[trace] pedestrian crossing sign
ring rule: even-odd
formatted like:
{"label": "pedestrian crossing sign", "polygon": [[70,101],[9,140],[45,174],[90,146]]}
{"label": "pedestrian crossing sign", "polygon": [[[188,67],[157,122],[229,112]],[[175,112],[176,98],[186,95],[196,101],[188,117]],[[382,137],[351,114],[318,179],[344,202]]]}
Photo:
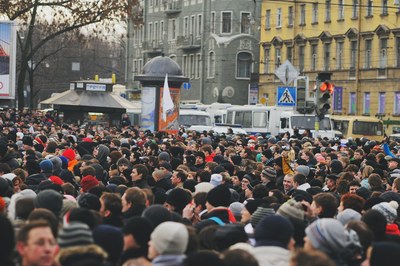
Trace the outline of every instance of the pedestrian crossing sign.
{"label": "pedestrian crossing sign", "polygon": [[287,106],[285,107],[293,106],[293,108],[296,104],[296,87],[289,87],[285,86],[283,87],[278,87],[277,92],[277,106]]}

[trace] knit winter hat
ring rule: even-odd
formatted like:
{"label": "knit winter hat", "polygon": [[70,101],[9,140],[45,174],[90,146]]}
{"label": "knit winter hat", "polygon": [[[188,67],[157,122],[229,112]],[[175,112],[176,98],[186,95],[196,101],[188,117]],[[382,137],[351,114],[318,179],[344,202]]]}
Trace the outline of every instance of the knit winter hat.
{"label": "knit winter hat", "polygon": [[140,247],[146,247],[145,253],[146,252],[147,254],[147,249],[148,241],[150,240],[150,236],[154,228],[153,223],[148,219],[144,217],[133,217],[129,219],[128,219],[125,224],[123,228],[123,234],[126,235],[132,235],[136,242]]}
{"label": "knit winter hat", "polygon": [[89,226],[83,223],[74,221],[68,224],[61,229],[59,233],[58,239],[58,243],[61,248],[84,245],[88,245],[93,243],[93,239],[92,232],[89,227]]}
{"label": "knit winter hat", "polygon": [[195,185],[195,193],[205,192],[207,193],[212,189],[215,187],[210,183],[208,182],[202,182]]}
{"label": "knit winter hat", "polygon": [[93,237],[94,243],[98,245],[106,251],[108,255],[108,261],[115,262],[119,259],[123,250],[124,244],[124,240],[122,232],[120,228],[113,226],[105,224],[101,224],[94,228],[93,233]]}
{"label": "knit winter hat", "polygon": [[55,184],[60,185],[62,185],[64,182],[60,177],[56,176],[50,176],[48,179]]}
{"label": "knit winter hat", "polygon": [[42,161],[39,164],[39,165],[41,169],[44,173],[52,173],[53,169],[53,164],[51,160],[46,159]]}
{"label": "knit winter hat", "polygon": [[170,155],[166,152],[162,152],[158,155],[158,159],[161,160],[169,162],[170,160]]}
{"label": "knit winter hat", "polygon": [[300,202],[298,202],[292,199],[290,199],[281,205],[277,211],[277,215],[278,214],[287,218],[292,218],[303,221],[304,219],[305,214],[302,203]]}
{"label": "knit winter hat", "polygon": [[337,220],[338,220],[344,225],[351,221],[360,221],[361,219],[361,214],[356,211],[348,208],[344,210],[337,215]]}
{"label": "knit winter hat", "polygon": [[306,177],[308,177],[310,170],[308,166],[304,165],[299,165],[296,169],[297,172],[304,175]]}
{"label": "knit winter hat", "polygon": [[210,190],[207,194],[206,201],[211,205],[215,207],[223,206],[224,207],[228,207],[230,204],[231,192],[230,194],[229,188],[223,185],[220,185]]}
{"label": "knit winter hat", "polygon": [[87,192],[88,191],[92,188],[100,184],[99,183],[99,182],[96,177],[95,177],[91,175],[86,175],[88,176],[83,177],[80,184],[82,184],[81,185],[83,192]]}
{"label": "knit winter hat", "polygon": [[260,221],[266,216],[268,216],[275,215],[275,211],[274,209],[265,207],[259,206],[255,212],[251,215],[250,222],[254,229]]}
{"label": "knit winter hat", "polygon": [[170,191],[167,196],[166,203],[167,203],[175,207],[175,211],[180,214],[185,207],[191,200],[190,195],[184,189],[176,188]]}
{"label": "knit winter hat", "polygon": [[256,246],[278,246],[287,249],[290,240],[294,234],[294,228],[291,222],[287,218],[277,215],[270,215],[265,217],[259,222],[255,228],[255,232],[254,234],[256,242]]}
{"label": "knit winter hat", "polygon": [[96,195],[89,193],[84,193],[80,195],[78,199],[78,203],[79,207],[91,210],[99,211],[101,207],[101,203],[99,199]]}
{"label": "knit winter hat", "polygon": [[238,165],[239,166],[241,164],[242,158],[240,155],[234,155],[230,157],[232,161],[232,162],[234,165]]}
{"label": "knit winter hat", "polygon": [[399,205],[396,201],[395,201],[388,202],[382,202],[373,206],[372,209],[375,210],[379,211],[380,213],[384,215],[388,223],[391,224],[397,219],[397,210]]}
{"label": "knit winter hat", "polygon": [[164,222],[156,227],[151,236],[151,240],[154,247],[157,252],[161,255],[183,255],[187,247],[189,238],[188,230],[186,228],[183,224],[175,222]]}
{"label": "knit winter hat", "polygon": [[345,229],[341,222],[335,219],[329,218],[324,218],[317,220],[311,224],[306,228],[306,235],[310,240],[313,247],[325,253],[330,254],[341,253],[346,245],[346,234]]}
{"label": "knit winter hat", "polygon": [[62,206],[63,198],[61,194],[52,189],[47,189],[38,193],[37,197],[35,198],[34,203],[35,208],[43,208],[47,209],[51,211],[57,216],[58,216],[62,208]]}
{"label": "knit winter hat", "polygon": [[277,176],[277,174],[276,170],[272,167],[267,167],[262,171],[262,175],[263,175],[269,178],[270,179],[275,180]]}
{"label": "knit winter hat", "polygon": [[161,205],[157,204],[150,206],[143,211],[142,216],[142,217],[146,218],[152,223],[154,227],[156,227],[160,224],[167,221],[171,221],[171,218],[172,220],[171,214],[168,209]]}
{"label": "knit winter hat", "polygon": [[210,183],[215,187],[221,184],[222,182],[222,175],[218,174],[212,174],[211,176]]}
{"label": "knit winter hat", "polygon": [[[62,156],[66,157],[68,160],[69,161],[75,160],[76,154],[73,149],[69,148],[67,148],[62,154]],[[60,158],[62,159],[61,156]]]}
{"label": "knit winter hat", "polygon": [[243,210],[244,206],[244,204],[239,202],[234,202],[229,205],[229,208],[235,217],[241,215],[241,211]]}

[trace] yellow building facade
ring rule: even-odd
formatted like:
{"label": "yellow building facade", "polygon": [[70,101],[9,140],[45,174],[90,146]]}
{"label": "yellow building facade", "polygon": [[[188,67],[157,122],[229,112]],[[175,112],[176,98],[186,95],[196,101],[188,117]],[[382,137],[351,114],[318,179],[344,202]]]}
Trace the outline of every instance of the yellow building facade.
{"label": "yellow building facade", "polygon": [[332,110],[333,114],[375,116],[383,119],[388,134],[400,129],[400,7],[396,1],[380,0],[370,1],[364,0],[286,1],[263,0],[261,20],[259,99],[266,100],[266,105],[276,105],[277,87],[285,85],[274,75],[275,70],[288,59],[299,71],[301,76],[307,76],[309,80],[309,96],[312,97],[316,77],[319,72],[331,72],[335,87]]}

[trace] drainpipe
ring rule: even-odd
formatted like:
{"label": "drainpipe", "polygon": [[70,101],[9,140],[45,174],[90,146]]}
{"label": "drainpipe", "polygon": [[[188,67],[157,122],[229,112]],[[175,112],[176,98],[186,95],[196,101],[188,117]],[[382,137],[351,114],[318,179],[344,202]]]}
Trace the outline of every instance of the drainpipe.
{"label": "drainpipe", "polygon": [[360,60],[361,54],[360,50],[361,44],[361,32],[362,26],[361,22],[362,22],[361,16],[361,12],[362,0],[359,0],[358,13],[358,24],[357,45],[357,54],[356,75],[356,115],[360,115],[362,111],[361,109],[362,103],[361,98],[362,100],[360,81]]}

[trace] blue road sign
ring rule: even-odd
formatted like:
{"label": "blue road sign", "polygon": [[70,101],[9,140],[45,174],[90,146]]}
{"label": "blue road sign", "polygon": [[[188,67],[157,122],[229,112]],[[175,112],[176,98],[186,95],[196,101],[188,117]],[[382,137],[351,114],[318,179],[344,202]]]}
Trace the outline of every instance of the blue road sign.
{"label": "blue road sign", "polygon": [[295,106],[296,104],[297,95],[296,94],[296,87],[289,87],[285,86],[283,87],[278,87],[277,90],[277,106],[287,106],[285,107],[291,106]]}
{"label": "blue road sign", "polygon": [[187,90],[189,90],[191,87],[191,83],[187,82],[184,82],[183,84],[183,88]]}

